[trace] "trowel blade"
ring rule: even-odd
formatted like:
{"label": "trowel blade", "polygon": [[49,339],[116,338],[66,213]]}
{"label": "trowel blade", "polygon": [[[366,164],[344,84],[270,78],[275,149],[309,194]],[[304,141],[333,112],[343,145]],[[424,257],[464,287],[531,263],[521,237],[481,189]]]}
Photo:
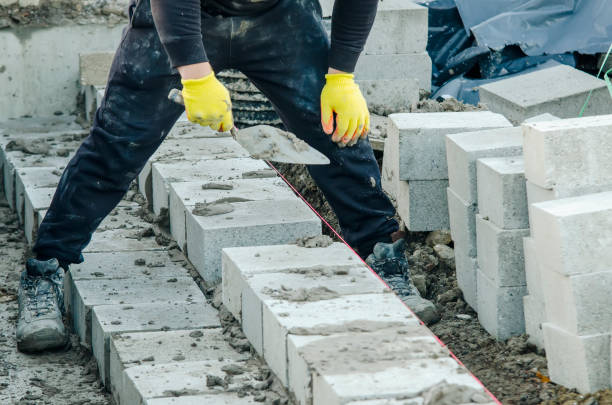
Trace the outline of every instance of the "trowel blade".
{"label": "trowel blade", "polygon": [[329,159],[324,155],[291,133],[268,125],[259,125],[239,130],[234,132],[235,138],[238,143],[249,152],[253,158],[266,160],[283,163],[292,163],[312,165],[326,165],[330,163]]}

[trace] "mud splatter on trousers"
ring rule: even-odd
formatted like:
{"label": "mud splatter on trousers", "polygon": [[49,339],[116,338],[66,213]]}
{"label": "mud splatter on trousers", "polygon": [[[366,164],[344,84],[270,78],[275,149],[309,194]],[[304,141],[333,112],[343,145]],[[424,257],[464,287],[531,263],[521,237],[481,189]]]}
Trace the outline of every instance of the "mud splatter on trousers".
{"label": "mud splatter on trousers", "polygon": [[[320,6],[317,0],[281,0],[271,9],[258,15],[227,17],[202,14],[203,39],[210,62],[216,72],[231,68],[242,71],[271,101],[288,130],[326,155],[332,161],[329,166],[311,166],[308,170],[336,213],[345,239],[362,254],[367,254],[377,241],[389,241],[389,235],[398,229],[392,204],[382,192],[379,169],[369,142],[365,140],[350,148],[338,148],[322,130],[320,122],[320,96],[327,67],[329,40],[322,24]],[[182,112],[181,108],[166,99],[171,88],[180,87],[180,76],[171,65],[154,27],[148,0],[140,0],[130,6],[130,23],[126,28],[112,65],[104,98],[96,114],[91,132],[65,170],[46,216],[41,224],[34,250],[39,258],[56,257],[65,264],[82,262],[81,252],[104,217],[115,207],[143,166],[164,139]],[[372,187],[373,178],[377,187]]]}

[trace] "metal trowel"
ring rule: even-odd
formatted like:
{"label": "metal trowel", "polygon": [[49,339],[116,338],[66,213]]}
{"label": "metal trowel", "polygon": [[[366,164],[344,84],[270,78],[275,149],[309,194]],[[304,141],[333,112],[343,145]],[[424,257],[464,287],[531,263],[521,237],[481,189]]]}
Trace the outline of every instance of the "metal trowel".
{"label": "metal trowel", "polygon": [[[253,158],[267,160],[276,162],[315,165],[326,165],[330,163],[329,159],[324,155],[291,133],[268,125],[258,125],[238,131],[236,127],[232,128],[230,132],[233,137]],[[168,96],[170,100],[178,104],[184,105],[184,101],[180,90],[176,89],[172,89]]]}

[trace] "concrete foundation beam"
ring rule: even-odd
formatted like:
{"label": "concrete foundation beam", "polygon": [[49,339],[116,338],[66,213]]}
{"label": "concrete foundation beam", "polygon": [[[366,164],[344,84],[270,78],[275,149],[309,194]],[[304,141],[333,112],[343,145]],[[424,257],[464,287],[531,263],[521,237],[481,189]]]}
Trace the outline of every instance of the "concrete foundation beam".
{"label": "concrete foundation beam", "polygon": [[477,160],[478,209],[481,216],[486,217],[495,225],[504,229],[524,229],[529,228],[528,210],[524,172],[524,165],[522,157],[508,157],[504,158],[487,158]]}
{"label": "concrete foundation beam", "polygon": [[529,117],[544,113],[549,113],[561,118],[570,118],[578,115],[589,93],[593,91],[589,105],[584,115],[595,115],[608,114],[612,109],[612,103],[605,82],[591,75],[566,65],[552,67],[486,84],[479,87],[480,101],[490,110],[504,115],[517,126]]}
{"label": "concrete foundation beam", "polygon": [[290,243],[301,237],[321,235],[321,220],[301,201],[296,199],[275,201],[267,200],[230,204],[234,211],[225,214],[209,216],[200,216],[188,211],[186,219],[187,241],[187,256],[206,282],[213,284],[221,281],[221,249],[226,248],[259,245],[263,246],[269,245]]}

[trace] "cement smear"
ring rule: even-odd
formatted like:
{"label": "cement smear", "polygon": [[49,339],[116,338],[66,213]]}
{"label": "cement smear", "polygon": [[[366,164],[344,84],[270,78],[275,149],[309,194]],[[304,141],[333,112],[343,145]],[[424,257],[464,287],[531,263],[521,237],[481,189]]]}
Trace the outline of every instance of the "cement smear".
{"label": "cement smear", "polygon": [[276,172],[274,170],[270,169],[262,169],[264,170],[259,170],[243,172],[242,174],[242,178],[246,179],[267,178],[272,178],[277,176]]}
{"label": "cement smear", "polygon": [[295,302],[310,302],[333,299],[341,296],[336,292],[324,286],[320,286],[311,288],[302,288],[294,289],[281,286],[281,289],[264,288],[261,292],[274,298]]}
{"label": "cement smear", "polygon": [[194,208],[192,211],[193,214],[199,216],[210,216],[221,215],[233,212],[234,210],[233,206],[229,204],[216,204],[200,203],[196,203]]}
{"label": "cement smear", "polygon": [[304,237],[296,240],[295,244],[301,247],[308,248],[325,248],[331,245],[333,241],[330,236],[324,235],[316,235],[318,236]]}
{"label": "cement smear", "polygon": [[202,189],[207,190],[207,189],[226,190],[230,190],[234,189],[232,184],[227,184],[210,182],[202,185]]}

